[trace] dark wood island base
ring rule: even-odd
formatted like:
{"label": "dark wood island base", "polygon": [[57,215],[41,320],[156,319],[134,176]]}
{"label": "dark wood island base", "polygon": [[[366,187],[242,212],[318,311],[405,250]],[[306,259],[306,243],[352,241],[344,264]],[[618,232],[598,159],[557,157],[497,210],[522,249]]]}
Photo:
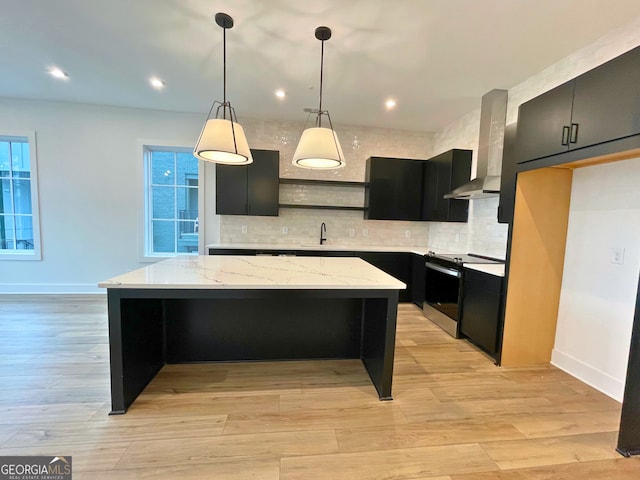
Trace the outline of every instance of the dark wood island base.
{"label": "dark wood island base", "polygon": [[327,359],[361,359],[381,400],[392,400],[392,381],[398,298],[398,289],[364,289],[360,288],[318,289],[130,288],[119,287],[108,290],[112,415],[125,413],[139,395],[165,364],[220,362]]}

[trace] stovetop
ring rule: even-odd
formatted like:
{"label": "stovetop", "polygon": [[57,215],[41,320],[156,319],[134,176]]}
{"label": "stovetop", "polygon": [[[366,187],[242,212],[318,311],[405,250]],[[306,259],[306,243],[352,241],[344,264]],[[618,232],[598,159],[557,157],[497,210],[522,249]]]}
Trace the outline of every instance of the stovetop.
{"label": "stovetop", "polygon": [[437,263],[443,263],[461,265],[468,263],[481,264],[499,264],[504,263],[504,260],[499,259],[477,254],[470,253],[466,254],[442,254],[429,251],[427,254],[427,259],[440,261]]}

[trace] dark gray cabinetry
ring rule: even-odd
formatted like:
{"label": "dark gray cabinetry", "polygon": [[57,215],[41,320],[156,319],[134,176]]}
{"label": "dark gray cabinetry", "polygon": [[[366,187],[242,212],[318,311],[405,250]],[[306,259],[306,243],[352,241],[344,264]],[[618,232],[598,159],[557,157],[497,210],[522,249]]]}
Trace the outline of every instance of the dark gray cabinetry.
{"label": "dark gray cabinetry", "polygon": [[517,134],[517,162],[522,163],[635,135],[640,133],[640,46],[519,106]]}
{"label": "dark gray cabinetry", "polygon": [[238,215],[277,216],[279,199],[279,151],[251,149],[254,162],[245,166],[216,165],[216,213],[222,215]]}
{"label": "dark gray cabinetry", "polygon": [[422,309],[425,298],[426,275],[425,258],[426,256],[414,253],[412,255],[411,282],[411,301]]}
{"label": "dark gray cabinetry", "polygon": [[501,167],[501,179],[498,212],[498,223],[511,223],[513,219],[514,211],[517,169],[515,149],[516,143],[516,122],[505,127],[503,155]]}
{"label": "dark gray cabinetry", "polygon": [[464,336],[495,358],[499,350],[499,335],[501,335],[501,321],[502,287],[503,277],[465,268],[463,274],[462,308],[460,316],[460,331]]}
{"label": "dark gray cabinetry", "polygon": [[568,149],[568,141],[570,130],[573,95],[573,81],[570,81],[520,105],[518,116],[517,139],[517,149],[518,163],[561,153]]}
{"label": "dark gray cabinetry", "polygon": [[365,219],[380,220],[400,220],[417,221],[421,220],[421,208],[423,169],[424,162],[417,160],[376,157],[370,157],[366,161],[365,200]]}
{"label": "dark gray cabinetry", "polygon": [[468,200],[454,199],[443,199],[444,195],[456,188],[470,181],[472,157],[472,150],[453,149],[429,159],[425,163],[422,214],[422,220],[448,222],[468,222]]}

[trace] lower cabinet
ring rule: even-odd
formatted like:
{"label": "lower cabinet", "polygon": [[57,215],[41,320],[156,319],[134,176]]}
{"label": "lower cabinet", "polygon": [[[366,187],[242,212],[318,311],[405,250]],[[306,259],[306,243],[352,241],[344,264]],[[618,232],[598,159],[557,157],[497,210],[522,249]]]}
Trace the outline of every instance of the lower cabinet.
{"label": "lower cabinet", "polygon": [[460,316],[460,331],[473,343],[495,358],[500,348],[501,322],[502,294],[502,287],[503,277],[465,268],[463,274],[462,310]]}
{"label": "lower cabinet", "polygon": [[422,309],[425,298],[426,276],[425,257],[426,256],[414,253],[412,255],[411,282],[411,301],[420,308]]}

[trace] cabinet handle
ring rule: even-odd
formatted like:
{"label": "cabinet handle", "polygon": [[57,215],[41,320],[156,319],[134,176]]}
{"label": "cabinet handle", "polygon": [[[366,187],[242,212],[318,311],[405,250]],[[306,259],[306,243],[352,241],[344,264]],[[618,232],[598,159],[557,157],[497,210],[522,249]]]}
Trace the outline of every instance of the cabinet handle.
{"label": "cabinet handle", "polygon": [[571,125],[569,142],[575,144],[577,143],[578,130],[579,126],[577,123],[572,123]]}
{"label": "cabinet handle", "polygon": [[563,126],[562,139],[562,145],[568,146],[569,145],[570,127],[568,126]]}

